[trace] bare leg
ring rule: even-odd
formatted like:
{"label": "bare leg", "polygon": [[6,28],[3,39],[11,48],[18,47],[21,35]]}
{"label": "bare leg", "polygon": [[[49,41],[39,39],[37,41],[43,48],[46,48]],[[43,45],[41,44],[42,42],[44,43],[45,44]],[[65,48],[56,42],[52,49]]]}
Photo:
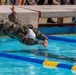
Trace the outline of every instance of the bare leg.
{"label": "bare leg", "polygon": [[21,5],[24,5],[26,2],[26,0],[22,0]]}
{"label": "bare leg", "polygon": [[11,12],[15,12],[16,10],[15,6],[12,6],[11,10],[13,11]]}
{"label": "bare leg", "polygon": [[0,5],[2,5],[2,1],[0,0]]}
{"label": "bare leg", "polygon": [[16,0],[15,6],[16,5],[21,5],[22,0]]}

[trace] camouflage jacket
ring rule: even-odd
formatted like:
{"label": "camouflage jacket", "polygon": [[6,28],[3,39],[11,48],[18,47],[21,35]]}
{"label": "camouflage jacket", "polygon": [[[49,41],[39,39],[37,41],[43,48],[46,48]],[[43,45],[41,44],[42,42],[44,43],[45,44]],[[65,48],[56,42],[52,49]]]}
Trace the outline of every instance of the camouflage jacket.
{"label": "camouflage jacket", "polygon": [[36,38],[42,40],[44,40],[48,38],[45,36],[39,31],[31,25],[20,25],[23,23],[19,22],[18,18],[17,13],[13,12],[15,13],[13,13],[8,16],[9,20],[8,22],[4,23],[3,28],[3,33],[7,35],[12,38],[16,39],[23,43],[27,45],[31,45],[38,44],[38,40],[36,40],[29,38],[26,37],[26,32],[27,34],[28,29],[32,29],[36,35]]}

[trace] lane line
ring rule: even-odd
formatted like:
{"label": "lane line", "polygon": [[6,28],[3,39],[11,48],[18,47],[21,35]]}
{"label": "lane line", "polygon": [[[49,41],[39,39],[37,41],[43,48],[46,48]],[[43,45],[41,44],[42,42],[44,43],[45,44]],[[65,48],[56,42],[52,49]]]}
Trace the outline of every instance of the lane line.
{"label": "lane line", "polygon": [[42,64],[44,66],[51,67],[49,68],[54,67],[55,67],[67,69],[71,70],[76,71],[76,65],[70,65],[62,63],[50,61],[48,60],[43,60],[31,58],[21,56],[10,54],[0,52],[0,57],[11,58],[9,59],[14,59],[22,61],[32,62],[33,63]]}

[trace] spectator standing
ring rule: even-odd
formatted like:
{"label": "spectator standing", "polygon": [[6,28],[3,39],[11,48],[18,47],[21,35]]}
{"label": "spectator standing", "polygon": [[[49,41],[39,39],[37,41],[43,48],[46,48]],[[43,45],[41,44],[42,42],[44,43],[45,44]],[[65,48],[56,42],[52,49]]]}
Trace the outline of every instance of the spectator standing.
{"label": "spectator standing", "polygon": [[60,0],[53,0],[53,4],[56,5],[60,5]]}
{"label": "spectator standing", "polygon": [[36,4],[40,5],[44,5],[45,0],[38,0],[38,3]]}
{"label": "spectator standing", "polygon": [[61,0],[60,3],[60,5],[65,5],[66,4],[66,0]]}
{"label": "spectator standing", "polygon": [[5,5],[6,1],[7,0],[0,0],[0,5]]}
{"label": "spectator standing", "polygon": [[16,0],[15,5],[24,5],[26,2],[26,0]]}
{"label": "spectator standing", "polygon": [[37,0],[26,0],[26,4],[29,5],[37,5]]}
{"label": "spectator standing", "polygon": [[0,1],[0,6],[2,4],[1,1],[1,0]]}
{"label": "spectator standing", "polygon": [[75,4],[76,6],[76,0],[75,1],[74,5]]}
{"label": "spectator standing", "polygon": [[0,5],[15,5],[15,1],[17,0],[0,0]]}

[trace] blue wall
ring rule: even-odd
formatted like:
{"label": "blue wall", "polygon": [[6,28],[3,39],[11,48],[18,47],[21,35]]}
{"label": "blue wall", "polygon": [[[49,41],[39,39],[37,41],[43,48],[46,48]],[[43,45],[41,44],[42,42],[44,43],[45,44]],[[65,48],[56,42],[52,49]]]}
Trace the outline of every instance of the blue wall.
{"label": "blue wall", "polygon": [[47,27],[41,27],[37,29],[40,30],[42,33],[47,34],[67,34],[72,33],[76,33],[76,26],[67,26],[63,27],[49,27],[51,28]]}
{"label": "blue wall", "polygon": [[[39,27],[38,30],[40,30],[42,33],[47,34],[65,34],[76,33],[76,26],[66,26],[64,27]],[[1,35],[4,33],[0,32]]]}

